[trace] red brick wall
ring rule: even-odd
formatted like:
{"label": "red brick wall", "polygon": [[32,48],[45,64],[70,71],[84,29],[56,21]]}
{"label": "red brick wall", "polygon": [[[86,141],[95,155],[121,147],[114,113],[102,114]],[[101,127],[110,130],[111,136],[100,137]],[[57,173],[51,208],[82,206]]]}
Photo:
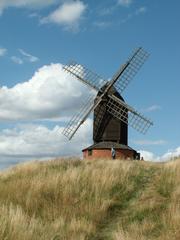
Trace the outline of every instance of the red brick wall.
{"label": "red brick wall", "polygon": [[[111,150],[109,149],[93,149],[92,151],[92,155],[88,155],[88,150],[83,151],[83,158],[89,159],[98,158],[109,158],[107,159],[111,158]],[[130,158],[133,159],[134,151],[129,150],[117,149],[116,150],[116,158],[119,159],[126,159]]]}

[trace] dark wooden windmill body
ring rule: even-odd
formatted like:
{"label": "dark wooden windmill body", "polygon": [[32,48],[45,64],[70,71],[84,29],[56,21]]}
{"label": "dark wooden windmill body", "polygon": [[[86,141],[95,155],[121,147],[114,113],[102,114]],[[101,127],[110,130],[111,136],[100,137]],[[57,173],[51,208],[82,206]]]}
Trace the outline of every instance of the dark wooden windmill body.
{"label": "dark wooden windmill body", "polygon": [[64,66],[64,70],[74,76],[89,87],[97,92],[96,97],[94,95],[90,95],[87,100],[82,106],[81,110],[72,118],[62,133],[70,139],[72,138],[78,129],[85,121],[91,112],[94,112],[93,121],[93,138],[94,144],[91,146],[83,149],[83,154],[84,158],[111,158],[111,148],[116,148],[117,158],[139,158],[139,154],[133,149],[128,146],[128,125],[143,133],[145,133],[152,124],[152,122],[126,103],[121,95],[123,91],[144,63],[148,56],[148,54],[142,48],[138,48],[132,55],[125,64],[120,67],[120,68],[110,81],[105,80],[85,67],[74,62]]}
{"label": "dark wooden windmill body", "polygon": [[[93,140],[95,144],[101,142],[109,141],[114,142],[121,144],[128,145],[128,124],[121,121],[108,112],[107,107],[107,103],[109,99],[108,96],[105,96],[101,103],[94,109],[93,124]],[[122,97],[114,87],[112,87],[109,92],[109,94],[114,95],[123,101],[125,100]],[[102,93],[98,92],[97,96],[98,96]],[[95,102],[98,100],[96,97]]]}

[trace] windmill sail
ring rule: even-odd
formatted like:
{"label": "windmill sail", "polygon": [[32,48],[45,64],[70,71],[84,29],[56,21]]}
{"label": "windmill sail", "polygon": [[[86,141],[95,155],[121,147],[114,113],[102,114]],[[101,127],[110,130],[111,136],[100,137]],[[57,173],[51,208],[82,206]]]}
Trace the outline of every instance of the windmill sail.
{"label": "windmill sail", "polygon": [[122,74],[121,73],[122,69],[122,65],[120,68],[117,73],[113,76],[112,80],[116,78],[117,78],[117,80],[114,85],[115,87],[119,92],[120,93],[122,93],[133,78],[142,66],[148,57],[150,55],[142,48],[138,48],[132,55],[128,60],[125,65],[127,65],[126,69],[124,70]]}
{"label": "windmill sail", "polygon": [[129,125],[138,131],[144,134],[145,134],[151,125],[153,125],[153,123],[137,111],[118,98],[113,95],[111,96],[109,96],[109,100],[107,104],[107,111],[113,115],[115,117],[120,120]]}
{"label": "windmill sail", "polygon": [[64,129],[62,133],[67,137],[69,138],[69,140],[72,138],[78,129],[84,122],[90,114],[100,103],[103,99],[103,97],[101,96],[97,97],[95,102],[94,98],[95,97],[91,95],[83,105],[78,113],[73,116],[73,118],[72,118]]}
{"label": "windmill sail", "polygon": [[79,80],[85,84],[89,87],[97,91],[99,91],[101,88],[107,81],[102,78],[102,77],[95,73],[90,70],[82,65],[79,64],[74,61],[73,61],[68,64],[69,65],[64,65],[63,68],[64,70],[74,76]]}
{"label": "windmill sail", "polygon": [[70,140],[74,135],[78,129],[83,123],[91,112],[94,104],[94,96],[91,95],[84,103],[78,113],[74,115],[63,130],[63,132],[62,133]]}

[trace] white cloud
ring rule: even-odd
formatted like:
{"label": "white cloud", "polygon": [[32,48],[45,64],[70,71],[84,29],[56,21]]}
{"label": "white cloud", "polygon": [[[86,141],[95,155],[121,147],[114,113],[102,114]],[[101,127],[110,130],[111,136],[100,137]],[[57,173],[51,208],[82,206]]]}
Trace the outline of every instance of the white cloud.
{"label": "white cloud", "polygon": [[55,127],[48,128],[49,122],[44,122],[39,125],[35,124],[22,124],[10,129],[4,129],[0,131],[0,168],[20,162],[32,159],[41,159],[61,156],[80,155],[82,148],[90,145],[92,137],[92,119],[87,119],[77,132],[73,139],[69,142],[62,134],[64,123],[66,121],[75,113],[79,111],[80,104],[87,98],[88,93],[90,94],[89,89],[70,75],[63,71],[61,64],[52,64],[47,66],[44,66],[37,71],[30,80],[23,83],[20,83],[11,88],[5,86],[0,89],[0,121],[21,120],[31,122],[31,120],[41,120],[58,121],[61,126],[54,126],[55,122],[50,123]]}
{"label": "white cloud", "polygon": [[145,14],[147,11],[147,7],[141,7],[139,8],[135,11],[136,12],[130,13],[126,16],[128,17],[126,17],[119,22],[121,23],[125,23],[130,20],[131,20],[136,17],[140,15]]}
{"label": "white cloud", "polygon": [[0,48],[0,57],[5,55],[7,53],[7,49],[3,48]]}
{"label": "white cloud", "polygon": [[96,21],[95,23],[94,21],[94,26],[95,26],[99,28],[104,29],[110,26],[111,26],[111,22],[105,21]]}
{"label": "white cloud", "polygon": [[11,129],[5,129],[0,131],[0,165],[6,161],[6,164],[10,164],[22,161],[33,159],[33,160],[37,159],[52,158],[56,157],[65,156],[80,155],[82,149],[90,145],[92,136],[92,120],[88,119],[80,128],[73,139],[70,141],[65,138],[62,134],[63,127],[56,126],[50,130],[48,127],[41,125],[33,125],[35,124],[27,125],[20,125],[15,128]]}
{"label": "white cloud", "polygon": [[147,161],[156,161],[156,156],[151,152],[149,152],[144,150],[140,150],[137,152],[140,152],[141,156],[141,158],[142,156],[144,160]]}
{"label": "white cloud", "polygon": [[161,110],[161,106],[157,105],[153,105],[149,107],[143,110],[143,111],[147,112],[151,112],[159,110]]}
{"label": "white cloud", "polygon": [[146,13],[147,11],[147,7],[143,6],[144,7],[140,7],[140,8],[136,10],[135,14],[137,15]]}
{"label": "white cloud", "polygon": [[125,18],[121,20],[121,23],[125,23],[131,19],[132,19],[134,15],[132,14],[128,14],[126,18],[125,16]]}
{"label": "white cloud", "polygon": [[76,1],[65,2],[61,5],[60,5],[58,9],[57,9],[49,15],[49,16],[42,19],[41,18],[41,23],[50,23],[48,22],[55,23],[61,25],[65,27],[65,29],[77,30],[79,26],[79,22],[81,19],[87,7],[82,1],[78,0]]}
{"label": "white cloud", "polygon": [[161,158],[162,160],[166,161],[166,160],[175,158],[180,156],[180,147],[175,148],[177,149],[168,150],[168,152],[164,154]]}
{"label": "white cloud", "polygon": [[114,11],[116,8],[116,6],[114,6],[110,7],[101,9],[99,9],[98,14],[101,16],[111,15]]}
{"label": "white cloud", "polygon": [[122,6],[129,7],[133,2],[133,0],[118,0],[118,4]]}
{"label": "white cloud", "polygon": [[0,0],[0,11],[1,15],[3,11],[4,10],[10,7],[29,8],[40,8],[48,6],[56,3],[60,1],[58,0]]}
{"label": "white cloud", "polygon": [[132,142],[138,145],[163,145],[167,143],[167,141],[163,140],[153,140],[155,141],[151,140],[137,140]]}
{"label": "white cloud", "polygon": [[24,56],[26,60],[33,63],[34,62],[40,61],[39,60],[39,58],[30,54],[26,52],[22,49],[19,49],[19,52]]}
{"label": "white cloud", "polygon": [[61,64],[50,64],[52,65],[44,66],[35,73],[31,79],[23,83],[20,83],[11,88],[4,86],[0,89],[0,121],[17,120],[32,120],[43,119],[65,118],[71,115],[79,109],[80,103],[86,99],[89,92],[90,92],[85,85],[81,83],[70,75],[63,71]]}
{"label": "white cloud", "polygon": [[23,60],[21,58],[14,56],[12,56],[11,59],[14,63],[21,65],[23,64]]}
{"label": "white cloud", "polygon": [[167,152],[160,156],[157,156],[151,152],[143,150],[139,150],[139,151],[141,155],[144,159],[144,160],[149,161],[158,162],[162,162],[167,161],[173,159],[177,157],[180,157],[180,147],[175,148],[177,149],[168,150]]}
{"label": "white cloud", "polygon": [[40,18],[40,15],[38,13],[34,12],[30,14],[27,16],[30,18]]}
{"label": "white cloud", "polygon": [[96,11],[98,11],[98,15],[100,16],[104,16],[111,15],[113,14],[116,9],[117,11],[117,4],[113,4],[113,5],[103,8],[100,8]]}
{"label": "white cloud", "polygon": [[[84,123],[79,129],[74,137],[71,141],[67,140],[65,136],[61,135],[64,127],[56,125],[52,128],[48,128],[47,126],[34,124],[29,124],[19,125],[14,128],[10,129],[4,129],[0,131],[0,168],[4,165],[11,165],[18,162],[23,162],[29,160],[34,160],[67,156],[81,156],[81,150],[86,147],[92,144],[92,119],[87,119]],[[141,156],[145,161],[149,161],[158,162],[167,161],[176,157],[180,156],[180,147],[169,151],[161,156],[157,156],[151,152],[143,150],[140,150]]]}

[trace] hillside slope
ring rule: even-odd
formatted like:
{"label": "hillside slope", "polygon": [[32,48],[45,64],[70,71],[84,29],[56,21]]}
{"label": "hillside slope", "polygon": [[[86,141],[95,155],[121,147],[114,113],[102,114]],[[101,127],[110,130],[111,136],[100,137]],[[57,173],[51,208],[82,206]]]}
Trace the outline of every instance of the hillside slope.
{"label": "hillside slope", "polygon": [[104,161],[56,160],[44,162],[33,162],[20,165],[4,172],[0,173],[0,240],[7,240],[85,240],[149,240],[153,239],[162,240],[180,240],[180,160],[163,164],[155,164],[143,162],[119,161]]}

